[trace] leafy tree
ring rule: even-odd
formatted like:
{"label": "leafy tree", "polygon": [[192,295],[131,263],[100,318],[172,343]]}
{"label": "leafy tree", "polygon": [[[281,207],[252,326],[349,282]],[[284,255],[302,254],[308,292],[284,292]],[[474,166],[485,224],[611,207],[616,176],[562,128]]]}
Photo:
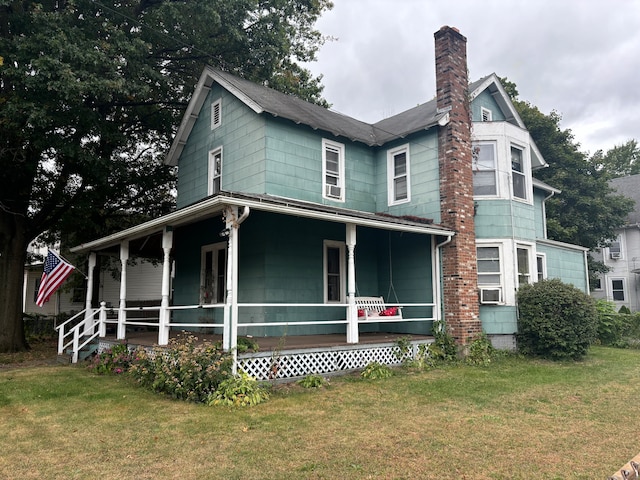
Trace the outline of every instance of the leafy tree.
{"label": "leafy tree", "polygon": [[203,66],[209,64],[322,105],[320,77],[314,78],[295,62],[312,60],[324,39],[313,27],[322,12],[332,7],[330,0],[124,0],[116,3],[87,0],[0,0],[0,180],[3,186],[0,195],[0,305],[0,351],[15,351],[27,348],[21,319],[23,271],[28,243],[43,232],[74,231],[77,242],[165,211],[172,206],[173,173],[161,161]]}
{"label": "leafy tree", "polygon": [[601,171],[608,179],[638,174],[640,173],[640,148],[636,140],[630,140],[625,143],[620,145],[616,145],[605,154],[602,150],[598,150],[591,158],[590,161],[598,171]]}

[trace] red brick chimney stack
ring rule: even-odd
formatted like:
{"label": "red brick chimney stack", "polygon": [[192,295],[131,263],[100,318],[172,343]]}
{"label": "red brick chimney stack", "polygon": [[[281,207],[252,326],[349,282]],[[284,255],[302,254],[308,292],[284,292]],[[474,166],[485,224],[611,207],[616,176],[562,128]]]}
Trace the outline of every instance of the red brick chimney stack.
{"label": "red brick chimney stack", "polygon": [[434,34],[435,48],[437,107],[440,112],[449,112],[450,120],[446,126],[440,128],[438,137],[441,211],[441,223],[456,232],[451,242],[442,248],[444,319],[450,332],[463,351],[471,338],[482,332],[479,310],[474,214],[471,135],[471,116],[468,92],[468,80],[466,46],[466,39],[457,29],[445,26]]}

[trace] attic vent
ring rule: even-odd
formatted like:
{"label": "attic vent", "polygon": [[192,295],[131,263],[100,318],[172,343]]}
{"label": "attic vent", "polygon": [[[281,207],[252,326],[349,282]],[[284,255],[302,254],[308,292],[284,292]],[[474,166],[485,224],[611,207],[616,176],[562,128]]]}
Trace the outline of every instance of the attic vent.
{"label": "attic vent", "polygon": [[485,109],[487,108],[482,107],[481,110],[482,121],[485,122],[491,122],[492,120],[492,114],[491,110]]}
{"label": "attic vent", "polygon": [[211,104],[211,128],[212,130],[216,128],[221,125],[221,98]]}

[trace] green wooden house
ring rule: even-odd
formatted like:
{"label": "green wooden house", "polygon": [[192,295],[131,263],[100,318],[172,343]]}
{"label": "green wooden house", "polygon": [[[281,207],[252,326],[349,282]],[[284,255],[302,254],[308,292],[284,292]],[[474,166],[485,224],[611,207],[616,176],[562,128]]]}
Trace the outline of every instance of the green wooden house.
{"label": "green wooden house", "polygon": [[[131,339],[133,327],[145,326],[155,332],[155,343],[166,344],[174,331],[187,330],[220,335],[225,348],[235,352],[239,336],[252,336],[259,344],[278,341],[279,378],[360,368],[372,361],[398,363],[394,339],[408,336],[413,344],[429,343],[434,321],[444,320],[462,349],[481,330],[498,346],[512,349],[517,328],[515,293],[520,284],[554,276],[588,291],[585,249],[546,240],[544,199],[561,192],[534,179],[535,170],[546,165],[495,74],[469,84],[466,74],[466,39],[456,30],[445,26],[436,35],[437,99],[371,125],[210,67],[204,69],[165,161],[178,167],[177,209],[168,215],[74,248],[89,255],[89,285],[97,255],[118,255],[122,263],[120,304],[110,318],[88,288],[85,321],[65,336],[104,337],[111,325],[118,339]],[[156,306],[133,307],[126,304],[127,260],[133,255],[159,258],[163,265],[162,289]],[[236,356],[237,366],[260,378],[268,378],[273,365],[273,350]],[[306,348],[293,348],[302,337]]]}

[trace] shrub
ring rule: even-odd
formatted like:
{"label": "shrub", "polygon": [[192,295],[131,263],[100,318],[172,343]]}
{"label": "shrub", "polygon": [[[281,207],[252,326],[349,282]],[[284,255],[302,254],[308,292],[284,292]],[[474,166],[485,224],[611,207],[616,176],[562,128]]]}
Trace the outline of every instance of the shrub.
{"label": "shrub", "polygon": [[433,329],[434,342],[428,345],[428,353],[429,357],[434,364],[451,362],[457,360],[457,347],[453,337],[448,331],[443,320],[433,321]]}
{"label": "shrub", "polygon": [[197,338],[191,335],[186,335],[171,340],[167,348],[155,347],[151,353],[141,349],[136,352],[136,360],[130,369],[130,373],[142,385],[156,392],[170,395],[174,398],[198,402],[207,402],[211,394],[215,392],[219,385],[231,376],[232,357],[218,346],[209,342],[198,343]]}
{"label": "shrub", "polygon": [[242,407],[247,406],[253,406],[268,400],[269,394],[266,389],[259,384],[255,378],[241,371],[238,375],[227,379],[221,382],[215,392],[209,396],[207,403],[210,405],[221,405]]}
{"label": "shrub", "polygon": [[640,338],[640,313],[631,314],[628,309],[624,310],[622,307],[618,313],[614,304],[605,300],[598,300],[596,303],[598,314],[598,341],[603,345],[621,348],[627,348],[631,346],[638,346]]}
{"label": "shrub", "polygon": [[472,340],[469,345],[468,355],[466,356],[465,361],[467,364],[479,366],[485,366],[491,363],[492,358],[495,354],[496,350],[485,333],[481,333]]}
{"label": "shrub", "polygon": [[94,356],[88,368],[95,373],[100,374],[119,374],[127,372],[129,369],[134,357],[127,344],[122,343],[111,347]]}
{"label": "shrub", "polygon": [[519,350],[525,354],[539,356],[556,360],[565,359],[580,359],[586,354],[591,343],[597,339],[598,316],[594,300],[581,291],[556,279],[539,281],[534,284],[522,286],[518,292],[519,324],[519,332],[517,336]]}
{"label": "shrub", "polygon": [[328,384],[328,380],[321,376],[316,374],[310,374],[301,379],[296,382],[304,388],[318,388]]}
{"label": "shrub", "polygon": [[388,378],[392,376],[393,374],[392,370],[387,366],[376,362],[370,362],[361,373],[361,377],[367,379],[377,379]]}

